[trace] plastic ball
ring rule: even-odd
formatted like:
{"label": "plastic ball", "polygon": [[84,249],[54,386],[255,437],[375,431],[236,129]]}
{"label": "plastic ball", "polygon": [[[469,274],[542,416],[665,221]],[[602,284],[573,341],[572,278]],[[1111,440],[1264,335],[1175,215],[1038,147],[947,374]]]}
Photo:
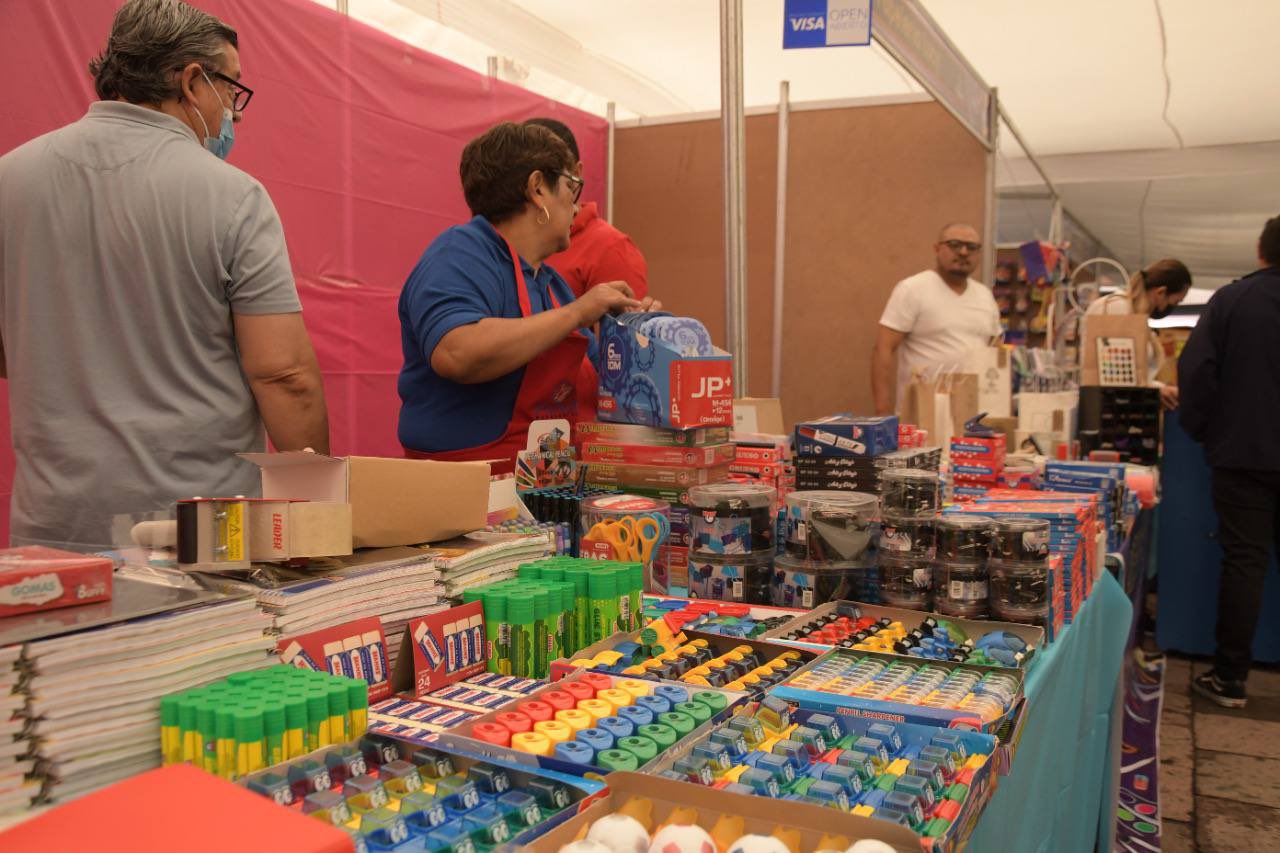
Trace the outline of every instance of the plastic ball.
{"label": "plastic ball", "polygon": [[611,814],[598,819],[592,826],[587,835],[588,840],[597,842],[614,853],[644,853],[649,849],[650,839],[643,826],[632,816],[621,814]]}
{"label": "plastic ball", "polygon": [[729,853],[790,853],[789,847],[780,840],[770,835],[749,834],[739,838],[729,847]]}
{"label": "plastic ball", "polygon": [[669,825],[660,830],[653,838],[648,853],[717,853],[717,849],[710,835],[701,827],[693,825]]}
{"label": "plastic ball", "polygon": [[871,839],[864,839],[856,842],[845,851],[845,853],[894,853],[894,848],[882,841]]}
{"label": "plastic ball", "polygon": [[596,841],[588,840],[580,840],[561,847],[559,853],[612,853],[610,848]]}

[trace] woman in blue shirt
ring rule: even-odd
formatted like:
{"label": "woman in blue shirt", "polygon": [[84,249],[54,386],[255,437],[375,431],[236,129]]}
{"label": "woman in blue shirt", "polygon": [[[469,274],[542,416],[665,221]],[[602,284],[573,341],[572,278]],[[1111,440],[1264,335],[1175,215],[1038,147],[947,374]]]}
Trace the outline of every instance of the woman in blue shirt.
{"label": "woman in blue shirt", "polygon": [[405,283],[399,303],[404,363],[397,386],[402,402],[398,435],[408,457],[445,460],[493,460],[493,473],[512,472],[516,453],[525,449],[529,424],[544,419],[576,420],[575,378],[590,341],[588,328],[610,311],[650,310],[651,300],[638,301],[623,281],[595,287],[577,301],[564,279],[542,261],[566,249],[583,182],[573,175],[574,160],[566,144],[550,131],[539,126],[503,123],[468,143],[462,154],[460,171],[464,195],[473,217],[468,223],[449,228],[432,242]]}

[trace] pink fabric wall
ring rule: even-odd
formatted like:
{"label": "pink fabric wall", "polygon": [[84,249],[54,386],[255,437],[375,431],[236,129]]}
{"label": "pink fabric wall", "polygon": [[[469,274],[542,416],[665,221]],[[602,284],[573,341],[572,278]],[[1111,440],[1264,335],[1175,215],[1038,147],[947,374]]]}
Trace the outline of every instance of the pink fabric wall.
{"label": "pink fabric wall", "polygon": [[[401,361],[396,301],[407,274],[430,241],[445,228],[469,218],[458,181],[458,158],[466,142],[497,122],[548,114],[573,128],[585,161],[585,201],[604,199],[607,122],[508,84],[497,82],[412,47],[307,0],[193,0],[239,30],[244,83],[256,91],[238,131],[231,162],[263,181],[280,212],[306,318],[324,372],[334,454],[400,455],[395,430],[399,404],[394,385]],[[95,97],[86,63],[103,49],[118,0],[0,0],[0,130],[0,155],[29,139],[80,118]],[[7,382],[0,380],[0,542],[7,542],[13,459],[8,434]]]}

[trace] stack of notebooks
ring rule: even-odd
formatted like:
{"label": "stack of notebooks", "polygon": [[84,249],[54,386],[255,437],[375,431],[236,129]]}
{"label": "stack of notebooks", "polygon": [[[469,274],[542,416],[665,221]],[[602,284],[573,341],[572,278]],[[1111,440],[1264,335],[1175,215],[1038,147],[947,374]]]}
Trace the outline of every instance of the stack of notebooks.
{"label": "stack of notebooks", "polygon": [[25,693],[21,691],[21,645],[0,647],[0,815],[26,810],[40,791],[40,784],[27,781],[27,775],[34,771],[35,761],[29,756],[31,745],[25,733]]}
{"label": "stack of notebooks", "polygon": [[303,580],[296,573],[257,593],[258,604],[272,619],[272,632],[276,638],[298,636],[367,617],[379,617],[387,642],[388,665],[394,671],[405,626],[409,620],[445,609],[439,571],[433,563],[433,552],[411,546],[361,550],[350,556],[314,560]]}
{"label": "stack of notebooks", "polygon": [[446,598],[457,601],[467,589],[514,578],[519,564],[534,561],[554,552],[553,541],[545,534],[487,533],[473,534],[424,547],[440,573],[440,577]]}
{"label": "stack of notebooks", "polygon": [[250,598],[202,605],[28,643],[24,651],[26,714],[35,748],[35,777],[44,781],[43,796],[55,802],[76,797],[160,764],[159,701],[163,695],[209,683],[233,673],[275,664],[274,640],[265,633],[271,622]]}

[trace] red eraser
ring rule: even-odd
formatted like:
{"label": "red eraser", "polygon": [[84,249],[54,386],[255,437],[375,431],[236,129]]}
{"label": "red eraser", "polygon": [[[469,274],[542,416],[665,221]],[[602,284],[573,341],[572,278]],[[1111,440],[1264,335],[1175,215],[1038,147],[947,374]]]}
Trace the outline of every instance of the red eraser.
{"label": "red eraser", "polygon": [[535,722],[542,722],[554,719],[555,710],[552,706],[544,702],[537,700],[520,703],[516,706],[516,710],[522,713]]}
{"label": "red eraser", "polygon": [[577,700],[594,698],[597,690],[584,680],[573,680],[575,681],[566,682],[561,685],[562,691],[568,693]]}
{"label": "red eraser", "polygon": [[959,771],[954,781],[959,782],[970,786],[974,772],[972,768],[968,768],[967,767]]}
{"label": "red eraser", "polygon": [[533,724],[533,720],[525,714],[518,711],[510,711],[500,713],[495,717],[496,721],[512,733],[519,733],[532,731]]}
{"label": "red eraser", "polygon": [[954,821],[960,810],[961,806],[960,802],[953,800],[946,800],[938,805],[934,812],[934,817],[939,817],[949,821]]}
{"label": "red eraser", "polygon": [[614,683],[612,678],[604,673],[594,672],[587,672],[582,675],[580,680],[588,684],[597,692],[601,690],[611,689]]}
{"label": "red eraser", "polygon": [[555,690],[544,693],[540,696],[540,700],[551,706],[556,710],[567,710],[575,708],[578,700],[571,694],[563,690]]}
{"label": "red eraser", "polygon": [[[512,730],[506,726],[496,723],[479,723],[472,728],[472,735],[479,740],[505,747],[510,745]],[[531,726],[531,722],[524,718],[526,722]]]}

